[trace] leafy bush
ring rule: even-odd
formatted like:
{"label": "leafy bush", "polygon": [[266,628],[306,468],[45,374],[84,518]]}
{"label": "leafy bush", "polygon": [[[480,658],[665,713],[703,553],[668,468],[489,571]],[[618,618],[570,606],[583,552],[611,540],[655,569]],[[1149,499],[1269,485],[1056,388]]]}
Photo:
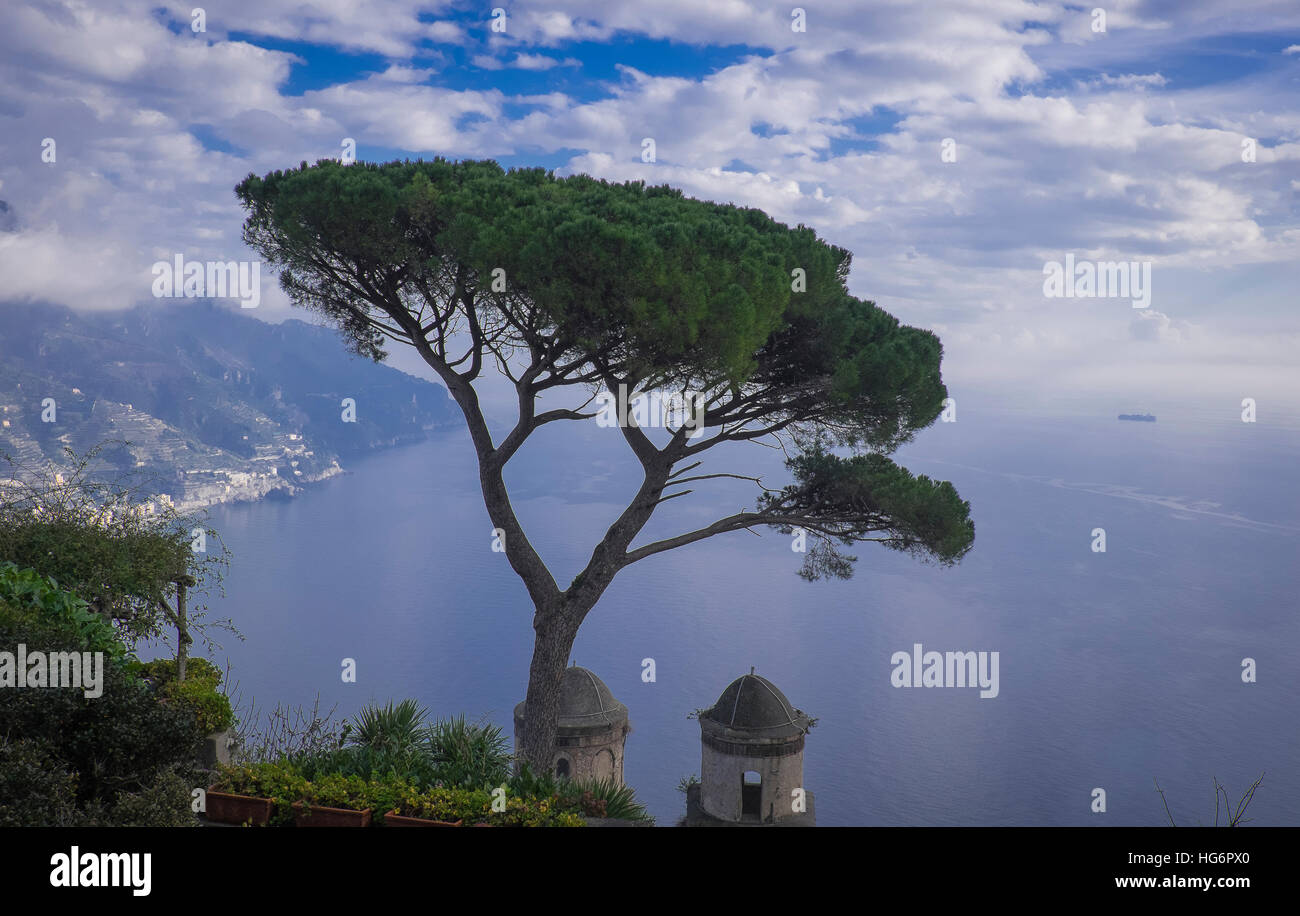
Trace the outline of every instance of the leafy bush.
{"label": "leafy bush", "polygon": [[557,806],[553,798],[521,797],[507,793],[504,811],[493,811],[493,799],[489,790],[446,787],[420,792],[412,792],[403,797],[397,812],[406,816],[445,821],[462,821],[464,827],[486,822],[495,826],[533,827],[556,826],[583,826],[582,818]]}
{"label": "leafy bush", "polygon": [[360,777],[367,780],[386,777],[399,778],[421,788],[428,788],[440,783],[438,771],[427,755],[419,749],[407,751],[373,750],[365,746],[351,745],[342,747],[292,755],[285,758],[296,766],[308,780],[315,780],[330,774]]}
{"label": "leafy bush", "polygon": [[198,733],[203,736],[226,730],[234,724],[234,716],[229,699],[225,694],[205,685],[187,679],[184,683],[174,681],[162,687],[161,694],[166,700],[188,708],[194,716]]}
{"label": "leafy bush", "polygon": [[576,812],[564,810],[552,799],[546,800],[528,799],[515,796],[507,796],[505,812],[490,812],[482,819],[493,826],[515,827],[586,826],[583,818]]}
{"label": "leafy bush", "polygon": [[553,797],[562,809],[579,813],[589,817],[614,818],[653,824],[653,818],[642,805],[636,801],[634,788],[618,784],[611,779],[589,780],[571,780],[558,778],[548,771],[536,775],[526,763],[521,763],[518,770],[508,782],[511,793],[523,796]]}
{"label": "leafy bush", "polygon": [[[178,674],[178,661],[174,658],[160,658],[147,662],[139,662],[132,666],[142,676],[161,684],[176,681]],[[188,658],[186,670],[186,682],[194,681],[213,688],[218,687],[223,679],[222,671],[211,662],[203,658]]]}
{"label": "leafy bush", "polygon": [[187,769],[194,761],[198,752],[197,730],[193,714],[185,709],[160,703],[153,693],[141,685],[127,681],[121,669],[109,665],[104,668],[103,695],[89,700],[78,690],[0,690],[0,733],[44,740],[55,748],[54,755],[78,776],[78,798],[82,803],[97,799],[109,805],[118,792],[138,790],[152,784],[160,772]]}
{"label": "leafy bush", "polygon": [[162,769],[135,788],[84,800],[78,800],[78,777],[57,757],[57,748],[43,740],[0,741],[0,827],[35,826],[148,826],[165,827],[198,826],[190,810],[191,782],[172,770]]}
{"label": "leafy bush", "polygon": [[[34,569],[76,593],[95,611],[121,623],[126,642],[160,636],[171,618],[166,600],[174,595],[176,577],[189,574],[196,582],[190,594],[198,598],[215,584],[219,589],[229,554],[214,530],[203,528],[212,545],[202,554],[191,550],[191,530],[202,526],[196,518],[180,515],[170,503],[156,498],[144,480],[99,481],[94,475],[103,470],[100,454],[116,443],[106,442],[81,454],[65,448],[66,465],[57,473],[48,467],[25,467],[6,455],[8,486],[0,490],[0,558]],[[204,605],[196,601],[189,609],[189,629],[204,636]],[[233,630],[228,621],[217,621],[216,626]]]}
{"label": "leafy bush", "polygon": [[[100,697],[87,698],[83,689],[0,689],[0,732],[7,742],[34,742],[7,753],[17,769],[13,778],[21,780],[23,771],[29,774],[38,748],[53,779],[45,788],[50,807],[42,823],[58,823],[68,818],[62,803],[69,783],[62,774],[75,778],[74,799],[81,823],[115,824],[121,816],[132,822],[158,823],[173,818],[190,817],[188,792],[183,800],[159,790],[173,776],[193,785],[193,765],[199,743],[193,711],[163,701],[148,685],[112,659],[129,657],[120,641],[114,653],[104,646],[106,631],[80,617],[80,605],[58,602],[37,586],[16,591],[25,607],[0,599],[0,646],[24,644],[48,652],[105,651]],[[32,601],[32,595],[46,594],[45,598]]]}
{"label": "leafy bush", "polygon": [[218,765],[218,775],[212,788],[225,793],[271,799],[274,803],[271,824],[283,824],[293,819],[292,803],[305,799],[307,792],[307,781],[294,766],[286,762],[258,762],[234,765]]}
{"label": "leafy bush", "polygon": [[113,826],[168,827],[194,827],[198,825],[190,807],[191,802],[192,780],[187,780],[177,772],[160,771],[152,781],[135,791],[118,793],[106,823]]}
{"label": "leafy bush", "polygon": [[[440,720],[426,729],[422,725],[426,711],[411,699],[400,703],[366,707],[342,732],[326,729],[317,715],[310,716],[312,741],[285,743],[286,750],[271,758],[222,768],[219,786],[223,791],[276,799],[277,823],[291,818],[293,801],[360,810],[370,807],[380,819],[386,811],[437,820],[493,823],[505,826],[564,826],[582,823],[582,817],[607,817],[654,823],[644,806],[637,802],[633,788],[606,780],[570,781],[546,772],[536,774],[524,763],[512,774],[508,742],[501,729],[489,723],[469,723],[464,715]],[[507,788],[505,812],[493,812],[491,790],[499,785]]]}
{"label": "leafy bush", "polygon": [[381,821],[384,814],[394,811],[408,816],[450,821],[461,820],[467,825],[484,822],[500,826],[582,826],[582,819],[577,813],[558,806],[554,797],[521,797],[507,794],[505,811],[494,812],[489,790],[445,787],[423,790],[397,777],[366,779],[353,775],[326,774],[313,781],[305,779],[297,767],[286,761],[220,767],[215,788],[220,791],[273,799],[272,824],[282,824],[294,818],[293,802],[357,810],[370,808]]}
{"label": "leafy bush", "polygon": [[11,562],[0,562],[0,600],[8,604],[12,623],[17,624],[20,618],[37,620],[65,631],[81,647],[80,651],[103,652],[106,658],[118,662],[128,659],[129,655],[115,627],[102,616],[90,610],[87,602],[60,588],[55,580],[43,576],[34,569],[22,568]]}
{"label": "leafy bush", "polygon": [[370,806],[370,784],[360,777],[331,774],[320,777],[316,782],[304,781],[301,800],[311,804],[329,807],[362,810]]}
{"label": "leafy bush", "polygon": [[76,826],[84,824],[86,818],[77,808],[77,777],[54,755],[52,745],[42,740],[20,739],[14,741],[0,740],[0,827],[43,826]]}
{"label": "leafy bush", "polygon": [[167,701],[187,707],[194,714],[200,736],[204,736],[230,728],[236,720],[229,699],[219,688],[223,673],[214,665],[201,657],[187,660],[186,679],[182,682],[177,680],[178,665],[176,659],[161,659],[129,666],[135,671],[157,684],[161,695]]}
{"label": "leafy bush", "polygon": [[280,755],[292,763],[311,781],[331,773],[368,779],[395,776],[421,789],[448,786],[478,788],[503,784],[508,779],[511,761],[507,740],[498,727],[489,724],[468,722],[464,716],[441,720],[426,729],[423,725],[425,710],[412,700],[365,708],[343,732],[346,746],[321,746]]}
{"label": "leafy bush", "polygon": [[413,789],[403,794],[395,811],[403,816],[452,822],[464,819],[468,812],[477,823],[480,813],[491,809],[491,796],[487,791],[444,787],[421,791]]}

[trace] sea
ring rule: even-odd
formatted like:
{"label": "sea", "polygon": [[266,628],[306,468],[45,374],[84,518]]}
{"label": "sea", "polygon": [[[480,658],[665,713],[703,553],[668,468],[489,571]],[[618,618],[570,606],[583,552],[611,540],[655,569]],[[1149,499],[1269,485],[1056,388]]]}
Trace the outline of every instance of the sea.
{"label": "sea", "polygon": [[[804,778],[820,825],[1117,825],[1214,824],[1217,780],[1234,803],[1262,775],[1246,816],[1259,825],[1300,825],[1300,489],[1297,485],[1300,423],[1265,416],[1246,424],[1236,404],[1160,403],[1155,424],[1117,421],[1128,405],[1009,403],[967,398],[953,422],[938,422],[893,455],[912,472],[952,482],[971,506],[976,545],[960,564],[946,569],[873,544],[861,545],[851,580],[804,582],[794,537],[773,531],[731,533],[644,560],[624,570],[583,624],[572,659],[600,676],[631,713],[624,777],[663,827],[685,814],[679,781],[702,770],[698,709],[710,707],[731,681],[754,668],[817,722],[805,741]],[[453,428],[426,442],[375,454],[292,500],[216,507],[208,519],[232,552],[223,595],[209,596],[210,617],[230,616],[244,638],[222,635],[209,656],[225,667],[241,712],[318,705],[341,722],[367,704],[414,697],[436,717],[464,714],[512,730],[512,708],[524,695],[533,633],[528,595],[493,541],[468,436]],[[587,422],[545,426],[509,464],[507,477],[523,527],[562,585],[568,582],[639,483],[639,468],[618,431]],[[755,503],[752,482],[720,479],[691,484],[696,492],[665,504],[639,543],[695,528]],[[899,686],[899,658],[914,651],[998,653],[997,695],[967,686]],[[753,475],[774,488],[788,481],[780,450],[744,445],[691,473],[726,470]],[[345,659],[355,663],[356,682],[344,681]]]}

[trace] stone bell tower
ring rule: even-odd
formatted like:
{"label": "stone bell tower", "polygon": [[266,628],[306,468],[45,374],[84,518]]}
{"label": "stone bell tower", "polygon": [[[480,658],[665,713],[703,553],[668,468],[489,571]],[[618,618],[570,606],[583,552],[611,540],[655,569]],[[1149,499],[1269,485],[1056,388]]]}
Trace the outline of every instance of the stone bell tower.
{"label": "stone bell tower", "polygon": [[[578,779],[612,779],[618,785],[623,785],[623,768],[626,737],[631,731],[627,707],[616,700],[604,682],[588,669],[571,665],[564,672],[561,684],[557,736],[551,763],[552,771],[556,776]],[[516,750],[522,749],[525,724],[524,713],[525,703],[515,706],[514,715]]]}
{"label": "stone bell tower", "polygon": [[723,692],[713,707],[699,715],[702,746],[701,782],[688,791],[688,825],[781,826],[815,826],[815,813],[812,793],[805,788],[803,778],[803,753],[806,735],[811,726],[808,716],[794,707],[774,684],[752,672],[735,680]]}

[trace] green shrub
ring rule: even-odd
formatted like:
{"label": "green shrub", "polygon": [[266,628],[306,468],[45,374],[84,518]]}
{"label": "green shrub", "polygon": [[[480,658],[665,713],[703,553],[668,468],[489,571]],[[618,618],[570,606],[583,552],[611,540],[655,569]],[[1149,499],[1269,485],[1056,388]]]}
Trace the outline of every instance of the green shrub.
{"label": "green shrub", "polygon": [[562,784],[558,794],[561,804],[568,810],[577,810],[589,817],[605,817],[654,824],[653,820],[644,806],[636,801],[635,792],[630,786],[617,783],[611,779],[594,779],[590,780],[576,780]]}
{"label": "green shrub", "polygon": [[[176,658],[160,658],[147,662],[137,662],[132,666],[140,675],[161,684],[169,683],[177,680],[178,664]],[[197,682],[214,689],[218,687],[223,679],[223,674],[217,666],[204,658],[197,657],[187,659],[186,674],[186,683]]]}
{"label": "green shrub", "polygon": [[558,778],[548,771],[536,775],[526,763],[522,763],[508,783],[511,793],[516,795],[554,798],[563,810],[579,813],[587,817],[615,818],[653,824],[653,819],[644,806],[636,801],[634,788],[618,784],[609,779],[595,780],[570,780]]}
{"label": "green shrub", "polygon": [[80,690],[0,690],[0,733],[44,740],[54,747],[53,754],[78,776],[78,797],[83,803],[96,799],[109,805],[119,791],[134,791],[153,783],[158,773],[192,765],[198,753],[197,731],[193,714],[185,709],[164,704],[147,688],[127,681],[120,668],[106,665],[102,696],[87,700]]}
{"label": "green shrub", "polygon": [[160,696],[166,701],[187,707],[194,714],[199,734],[204,736],[230,728],[236,723],[229,698],[218,689],[223,675],[216,666],[202,658],[187,659],[186,679],[182,682],[177,680],[178,665],[176,659],[158,659],[145,663],[134,662],[128,666],[134,672],[153,681],[158,687]]}
{"label": "green shrub", "polygon": [[563,826],[575,827],[586,826],[580,814],[560,809],[553,799],[532,799],[507,796],[506,812],[489,812],[485,817],[486,822],[495,826],[512,827],[540,827]]}
{"label": "green shrub", "polygon": [[360,777],[331,774],[322,777],[314,782],[304,780],[301,800],[319,806],[360,810],[370,807],[371,784]]}
{"label": "green shrub", "polygon": [[485,723],[469,723],[463,714],[454,718],[440,720],[429,729],[426,739],[427,752],[437,775],[437,780],[445,785],[472,788],[500,785],[508,780],[511,760],[508,741],[499,727]]}
{"label": "green shrub", "polygon": [[136,791],[120,792],[116,798],[107,822],[114,826],[167,827],[190,827],[199,826],[191,810],[192,780],[185,779],[179,773],[163,771],[158,773],[153,780]]}
{"label": "green shrub", "polygon": [[355,810],[371,808],[380,824],[384,814],[393,811],[413,817],[450,821],[462,820],[466,825],[484,822],[500,826],[582,826],[583,822],[578,813],[565,809],[552,797],[520,797],[507,794],[505,811],[492,811],[493,799],[489,790],[448,787],[421,789],[398,777],[364,779],[355,775],[326,774],[315,780],[307,780],[295,765],[286,761],[220,767],[214,789],[234,794],[271,798],[274,803],[271,824],[283,824],[295,817],[294,802]]}
{"label": "green shrub", "polygon": [[225,694],[199,683],[190,681],[187,677],[186,682],[173,682],[162,688],[161,694],[167,701],[174,702],[189,709],[194,716],[199,734],[205,736],[228,729],[234,724],[234,716],[229,699]]}
{"label": "green shrub", "polygon": [[[0,600],[0,646],[10,647],[22,644],[48,652],[105,651],[101,696],[88,699],[82,689],[0,689],[0,733],[8,742],[34,741],[42,748],[54,780],[62,779],[61,772],[75,777],[75,805],[86,823],[112,824],[128,810],[117,808],[121,796],[152,792],[166,776],[177,776],[193,785],[193,764],[199,744],[193,711],[163,702],[147,683],[134,677],[105,649],[105,629],[87,625],[74,604],[65,603],[52,614],[43,612],[59,602],[28,580],[24,589],[12,590],[15,578],[9,569],[11,590],[26,607]],[[57,823],[66,816],[59,803],[65,790],[50,786],[51,805],[46,823]],[[19,754],[20,770],[31,762],[30,746]],[[174,814],[190,816],[188,794]],[[123,646],[118,642],[118,657],[127,657]],[[157,791],[149,797],[164,803]]]}
{"label": "green shrub", "polygon": [[[216,532],[203,525],[199,519],[179,514],[171,504],[154,499],[153,488],[141,479],[106,482],[99,478],[99,455],[125,443],[105,442],[80,454],[64,448],[65,465],[57,470],[48,464],[25,466],[10,456],[0,456],[0,474],[10,484],[0,490],[0,558],[37,570],[83,598],[93,610],[120,624],[128,646],[143,638],[157,637],[170,628],[170,612],[163,610],[163,602],[174,597],[176,577],[186,573],[196,580],[190,590],[189,623],[191,632],[203,638],[205,630],[203,596],[212,585],[219,586],[229,557]],[[203,528],[211,543],[206,551],[196,554],[190,547],[195,526]]]}
{"label": "green shrub", "polygon": [[394,810],[405,816],[434,820],[449,821],[464,820],[467,812],[477,820],[480,813],[491,808],[491,795],[485,790],[476,790],[449,788],[436,788],[421,791],[414,788],[403,794]]}
{"label": "green shrub", "polygon": [[443,821],[462,821],[464,826],[486,823],[498,826],[535,827],[552,826],[583,826],[582,818],[576,814],[557,807],[554,799],[506,795],[505,811],[493,811],[493,795],[486,789],[452,788],[448,787],[419,792],[413,791],[402,798],[398,813],[408,816]]}
{"label": "green shrub", "polygon": [[63,827],[84,825],[85,815],[77,808],[77,777],[54,755],[52,746],[46,741],[27,739],[0,740],[0,827],[47,826]]}
{"label": "green shrub", "polygon": [[[638,803],[633,789],[607,780],[572,781],[559,779],[549,772],[534,774],[525,763],[512,775],[507,741],[500,728],[487,723],[469,723],[463,715],[441,720],[423,731],[423,741],[414,744],[411,738],[421,732],[425,711],[414,700],[365,708],[345,732],[346,746],[317,741],[282,754],[268,762],[221,768],[220,787],[223,791],[276,799],[280,822],[292,816],[290,807],[294,801],[359,810],[371,808],[379,820],[388,811],[437,820],[493,823],[503,826],[567,826],[582,823],[582,817],[606,817],[654,823],[644,806]],[[498,785],[507,788],[505,811],[492,811],[492,789]]]}
{"label": "green shrub", "polygon": [[527,762],[521,760],[517,769],[510,777],[507,783],[510,792],[521,796],[550,797],[557,795],[560,791],[561,781],[550,770],[534,773]]}
{"label": "green shrub", "polygon": [[418,749],[407,751],[375,750],[357,744],[341,748],[321,749],[286,756],[309,781],[331,774],[360,777],[367,780],[382,778],[398,778],[421,788],[431,787],[439,783],[439,773],[427,754]]}
{"label": "green shrub", "polygon": [[351,738],[353,743],[373,750],[401,754],[414,751],[419,741],[427,710],[414,700],[406,699],[395,705],[391,701],[382,708],[372,704],[364,708],[355,718],[355,732]]}
{"label": "green shrub", "polygon": [[81,647],[80,651],[103,652],[106,658],[118,662],[126,661],[130,656],[116,628],[102,616],[90,610],[87,603],[75,595],[59,588],[56,582],[29,568],[21,568],[11,562],[0,562],[0,602],[7,603],[6,617],[11,625],[18,625],[23,618],[42,622],[62,630]]}
{"label": "green shrub", "polygon": [[279,811],[291,817],[293,803],[299,802],[321,806],[358,810],[372,808],[379,814],[397,807],[405,795],[418,790],[396,777],[369,780],[353,774],[325,773],[313,779],[307,779],[297,765],[287,761],[220,766],[214,788],[221,792],[273,799]]}
{"label": "green shrub", "polygon": [[463,715],[424,727],[425,710],[413,700],[364,708],[345,729],[346,747],[315,747],[307,751],[285,755],[312,781],[330,773],[367,779],[395,776],[421,789],[448,786],[475,788],[500,785],[509,778],[511,759],[507,740],[499,727],[484,723],[469,723]]}
{"label": "green shrub", "polygon": [[307,781],[293,765],[281,761],[218,766],[218,774],[212,788],[225,793],[271,799],[274,803],[271,824],[281,824],[292,820],[294,813],[292,807],[293,803],[307,798]]}

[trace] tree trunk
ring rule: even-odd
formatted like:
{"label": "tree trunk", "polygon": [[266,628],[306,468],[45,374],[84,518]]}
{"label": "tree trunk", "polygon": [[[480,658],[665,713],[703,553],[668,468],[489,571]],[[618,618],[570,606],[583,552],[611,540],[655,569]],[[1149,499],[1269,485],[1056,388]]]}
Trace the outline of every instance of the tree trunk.
{"label": "tree trunk", "polygon": [[521,755],[535,773],[542,774],[551,771],[558,716],[561,682],[580,623],[561,611],[545,613],[538,611],[534,627],[536,633],[525,703]]}
{"label": "tree trunk", "polygon": [[190,640],[188,629],[186,602],[186,586],[184,582],[177,582],[177,621],[178,641],[177,664],[177,682],[182,684],[185,680],[187,667],[188,647]]}

